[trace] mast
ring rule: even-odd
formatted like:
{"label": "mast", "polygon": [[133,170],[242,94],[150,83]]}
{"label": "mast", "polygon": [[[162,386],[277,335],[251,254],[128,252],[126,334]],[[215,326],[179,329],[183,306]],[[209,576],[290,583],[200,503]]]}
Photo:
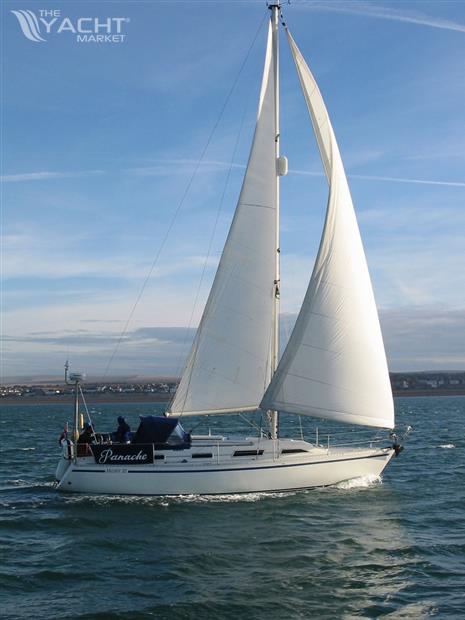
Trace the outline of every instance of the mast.
{"label": "mast", "polygon": [[[274,69],[274,87],[275,109],[275,133],[276,189],[276,232],[275,255],[275,274],[274,287],[273,330],[271,352],[271,379],[275,373],[279,360],[279,320],[280,298],[280,243],[279,224],[280,220],[279,211],[280,198],[279,191],[279,181],[278,164],[280,155],[279,142],[280,137],[279,132],[279,40],[278,32],[279,22],[280,2],[268,6],[271,12],[272,36],[272,42]],[[277,439],[279,430],[279,414],[275,409],[268,412],[270,421],[271,433],[271,439]]]}
{"label": "mast", "polygon": [[69,374],[69,364],[66,360],[65,369],[65,383],[68,385],[74,383],[74,412],[73,435],[73,441],[76,442],[79,436],[80,428],[79,398],[79,387],[81,382],[85,379],[85,375],[81,373],[73,373]]}

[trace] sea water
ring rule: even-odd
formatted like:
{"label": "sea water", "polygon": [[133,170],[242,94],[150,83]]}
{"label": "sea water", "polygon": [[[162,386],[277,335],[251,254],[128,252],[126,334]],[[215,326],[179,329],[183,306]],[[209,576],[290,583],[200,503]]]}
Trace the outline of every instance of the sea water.
{"label": "sea water", "polygon": [[[342,483],[336,487],[303,492],[214,497],[130,497],[67,495],[55,492],[53,475],[59,456],[58,437],[66,419],[73,419],[69,406],[39,405],[2,407],[0,422],[1,452],[0,475],[0,616],[5,620],[32,618],[90,620],[119,619],[272,619],[430,618],[465,618],[465,397],[425,398],[396,399],[397,422],[414,427],[401,457],[392,460],[381,479],[368,478]],[[114,430],[117,416],[124,415],[134,429],[139,416],[161,411],[156,405],[100,405],[90,412],[97,430]],[[193,432],[224,431],[233,432],[243,426],[242,421],[228,416],[217,422],[204,420]],[[300,436],[301,430],[295,419],[283,417],[282,433]],[[337,440],[339,429],[321,424],[319,442]],[[314,438],[311,420],[302,420],[302,433],[312,442]],[[189,420],[185,425],[189,430],[197,421]]]}

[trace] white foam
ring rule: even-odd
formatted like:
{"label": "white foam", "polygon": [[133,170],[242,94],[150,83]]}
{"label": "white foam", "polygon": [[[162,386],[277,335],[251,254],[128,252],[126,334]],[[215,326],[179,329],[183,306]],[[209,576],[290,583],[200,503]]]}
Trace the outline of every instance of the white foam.
{"label": "white foam", "polygon": [[367,474],[367,475],[355,478],[341,482],[335,485],[335,488],[345,490],[358,489],[367,488],[378,485],[378,484],[382,484],[382,480],[380,476],[372,474]]}
{"label": "white foam", "polygon": [[286,497],[293,495],[295,495],[295,491],[291,491],[287,492],[258,492],[250,493],[230,494],[208,495],[192,495],[171,497],[170,499],[180,502],[206,503],[223,502],[227,503],[246,502],[254,502],[273,497],[273,498]]}
{"label": "white foam", "polygon": [[22,479],[13,479],[5,481],[8,483],[6,484],[8,484],[16,486],[28,486],[29,484],[28,482]]}
{"label": "white foam", "polygon": [[15,487],[23,489],[29,488],[48,487],[54,487],[55,483],[53,482],[40,481],[34,482],[29,482],[25,480],[21,479],[12,479],[6,481],[7,486],[1,488],[4,490],[11,489],[11,487]]}
{"label": "white foam", "polygon": [[86,494],[78,495],[74,495],[66,497],[66,501],[70,503],[89,502],[100,504],[118,503],[127,504],[137,503],[138,504],[148,504],[159,505],[166,507],[172,504],[199,503],[221,503],[254,502],[269,498],[281,498],[295,495],[297,491],[290,491],[288,492],[264,492],[233,494],[209,495],[197,495],[159,496],[115,495],[92,495]]}

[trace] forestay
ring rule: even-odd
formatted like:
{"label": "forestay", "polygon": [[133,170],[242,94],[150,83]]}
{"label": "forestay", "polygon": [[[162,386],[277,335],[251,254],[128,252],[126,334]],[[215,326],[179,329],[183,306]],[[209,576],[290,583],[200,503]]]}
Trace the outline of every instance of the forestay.
{"label": "forestay", "polygon": [[316,83],[293,39],[288,32],[289,43],[312,121],[329,186],[329,196],[325,224],[319,250],[307,292],[293,332],[271,383],[261,403],[262,409],[274,409],[364,425],[390,428],[394,426],[393,404],[386,359],[376,307],[366,261],[345,173],[327,111]]}
{"label": "forestay", "polygon": [[167,414],[190,415],[250,410],[256,409],[271,378],[270,359],[275,272],[277,191],[275,149],[275,118],[274,67],[270,24],[255,133],[249,160],[236,210],[209,297],[184,371],[177,392]]}

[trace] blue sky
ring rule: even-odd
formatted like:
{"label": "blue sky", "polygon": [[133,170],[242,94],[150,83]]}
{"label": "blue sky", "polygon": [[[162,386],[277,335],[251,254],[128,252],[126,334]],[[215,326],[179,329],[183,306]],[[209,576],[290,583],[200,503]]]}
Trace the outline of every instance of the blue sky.
{"label": "blue sky", "polygon": [[[3,376],[60,375],[65,359],[89,374],[172,374],[178,372],[204,304],[235,205],[253,130],[263,59],[267,13],[264,2],[132,2],[3,2],[2,288]],[[465,2],[297,2],[284,7],[286,22],[316,76],[330,113],[347,172],[375,290],[391,370],[465,369]],[[281,150],[289,157],[290,174],[282,182],[282,311],[289,326],[305,292],[323,223],[327,189],[303,99],[285,41],[282,36]],[[71,31],[44,33],[44,43],[27,40],[11,10],[31,10],[37,16],[42,8],[60,10],[59,23],[67,16],[74,25],[80,17],[129,18],[122,26],[125,41],[110,43],[79,42]],[[192,183],[192,176],[217,120],[220,119]],[[257,36],[231,96],[226,100],[255,36]],[[109,361],[130,315],[127,332],[108,368]],[[134,306],[155,260],[155,266],[133,313]]]}

